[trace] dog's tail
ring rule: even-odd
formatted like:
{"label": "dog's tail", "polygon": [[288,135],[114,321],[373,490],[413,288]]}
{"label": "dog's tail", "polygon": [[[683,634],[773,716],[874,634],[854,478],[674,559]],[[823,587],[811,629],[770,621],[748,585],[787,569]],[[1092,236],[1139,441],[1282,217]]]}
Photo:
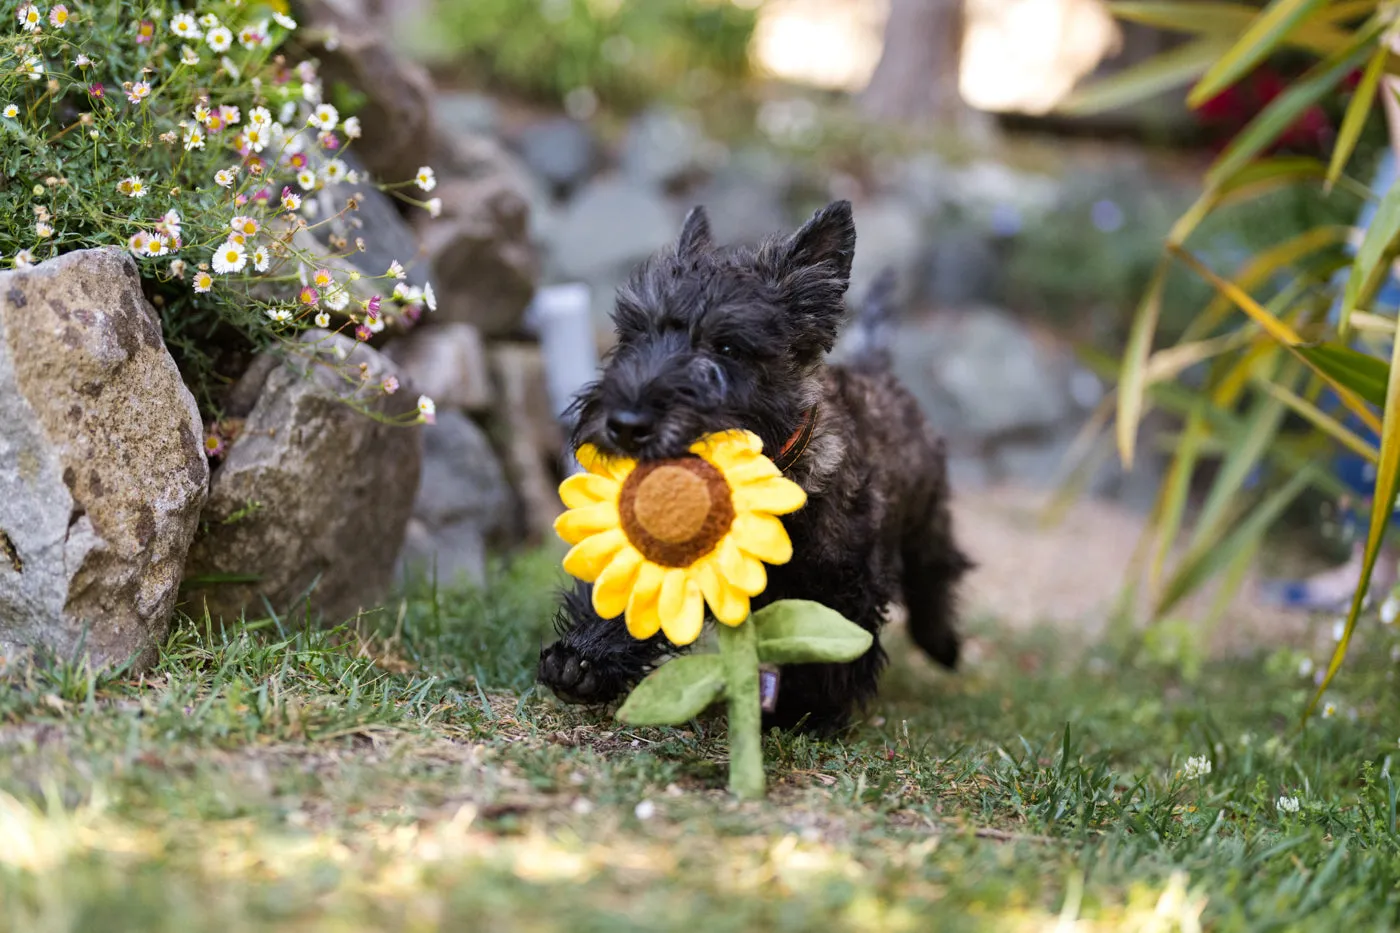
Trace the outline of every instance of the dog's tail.
{"label": "dog's tail", "polygon": [[897,274],[893,266],[886,266],[876,277],[867,290],[855,316],[853,329],[854,345],[849,361],[851,367],[869,372],[888,370],[891,364],[891,333],[896,301]]}

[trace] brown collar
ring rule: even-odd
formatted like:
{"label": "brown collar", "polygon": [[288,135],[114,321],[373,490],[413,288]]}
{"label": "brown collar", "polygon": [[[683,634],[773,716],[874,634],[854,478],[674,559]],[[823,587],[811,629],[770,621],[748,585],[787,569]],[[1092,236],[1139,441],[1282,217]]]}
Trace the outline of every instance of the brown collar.
{"label": "brown collar", "polygon": [[798,426],[783,445],[774,461],[775,465],[784,472],[791,468],[806,450],[813,436],[816,422],[817,407],[814,405],[804,412]]}

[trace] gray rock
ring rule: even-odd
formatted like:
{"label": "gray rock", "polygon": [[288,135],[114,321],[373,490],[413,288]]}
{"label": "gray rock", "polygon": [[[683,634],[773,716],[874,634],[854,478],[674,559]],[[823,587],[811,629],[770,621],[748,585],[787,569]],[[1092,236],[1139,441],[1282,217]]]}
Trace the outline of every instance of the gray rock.
{"label": "gray rock", "polygon": [[440,91],[434,101],[433,109],[439,132],[445,135],[478,135],[493,136],[499,131],[501,123],[500,108],[495,99],[482,94],[464,91]]}
{"label": "gray rock", "polygon": [[396,54],[386,34],[356,9],[358,5],[340,0],[299,0],[302,26],[297,35],[314,58],[320,60],[320,76],[327,90],[341,83],[368,96],[364,104],[356,113],[363,126],[363,137],[354,148],[375,175],[388,183],[410,180],[434,149],[435,129],[432,108],[432,85],[426,70]]}
{"label": "gray rock", "polygon": [[714,143],[706,138],[697,119],[672,109],[657,108],[642,113],[631,121],[621,152],[621,165],[624,173],[636,182],[655,187],[662,188],[681,182],[688,176],[714,166],[717,150]]}
{"label": "gray rock", "polygon": [[971,312],[902,323],[893,344],[893,369],[918,399],[937,428],[955,441],[980,442],[1010,433],[1033,431],[1059,425],[1076,412],[1068,384],[1073,365],[1067,353],[1038,340],[1024,327],[1004,312],[983,308]]}
{"label": "gray rock", "polygon": [[554,416],[544,374],[544,360],[538,347],[521,343],[504,343],[493,347],[491,355],[497,386],[497,404],[493,419],[496,434],[502,437],[503,462],[520,504],[523,532],[535,540],[551,539],[553,523],[562,509],[556,490],[564,454],[563,430]]}
{"label": "gray rock", "polygon": [[896,273],[896,301],[906,302],[917,289],[924,239],[921,217],[914,207],[899,199],[887,198],[856,205],[853,210],[857,246],[851,272],[851,295],[863,295],[885,266],[893,267]]}
{"label": "gray rock", "polygon": [[36,649],[72,659],[80,645],[96,667],[133,660],[137,671],[149,666],[170,625],[183,566],[207,494],[208,472],[198,411],[162,341],[160,318],[144,298],[134,263],[124,251],[112,248],[72,252],[29,269],[0,272],[0,656]]}
{"label": "gray rock", "polygon": [[384,352],[400,369],[414,392],[429,395],[440,409],[455,408],[473,412],[486,411],[491,405],[493,396],[490,373],[485,348],[479,331],[471,325],[462,323],[442,323],[417,329],[404,339],[392,341]]}
{"label": "gray rock", "polygon": [[969,228],[940,231],[928,251],[923,282],[916,282],[931,303],[939,307],[960,307],[987,302],[996,298],[998,258],[990,237]]}
{"label": "gray rock", "polygon": [[[190,553],[185,573],[191,584],[190,611],[231,622],[246,608],[253,615],[263,614],[263,597],[278,611],[298,611],[307,604],[328,623],[340,623],[379,602],[389,586],[418,488],[423,442],[420,429],[383,423],[346,404],[352,396],[381,417],[405,417],[412,413],[416,398],[406,390],[388,397],[374,388],[396,369],[382,354],[345,336],[307,331],[297,354],[269,371],[241,431],[214,472],[202,530]],[[256,578],[246,582],[206,582],[213,575]],[[368,376],[365,387],[355,393],[362,363]]]}
{"label": "gray rock", "polygon": [[485,174],[470,178],[453,178],[442,181],[436,193],[442,198],[442,214],[438,219],[422,221],[422,246],[434,271],[438,306],[435,316],[440,321],[472,324],[489,338],[516,332],[534,291],[539,268],[535,248],[529,234],[529,202],[505,174]]}
{"label": "gray rock", "polygon": [[726,168],[692,194],[680,199],[685,208],[698,205],[705,208],[710,219],[712,232],[716,242],[724,244],[754,244],[768,236],[788,230],[790,223],[779,193],[773,188],[739,170]]}
{"label": "gray rock", "polygon": [[560,117],[533,124],[522,130],[516,141],[517,148],[526,165],[558,193],[570,191],[584,182],[595,168],[598,160],[598,148],[591,132],[585,124],[568,118]]}
{"label": "gray rock", "polygon": [[483,582],[488,546],[497,541],[509,526],[514,501],[502,468],[484,432],[466,417],[456,411],[439,411],[436,424],[423,427],[424,450],[421,480],[400,563],[404,575],[433,574],[442,582],[456,582],[463,576],[476,583]]}
{"label": "gray rock", "polygon": [[597,179],[585,187],[566,208],[551,233],[552,264],[560,276],[591,281],[594,274],[614,275],[619,268],[629,267],[648,256],[661,246],[674,242],[679,233],[682,212],[657,193],[622,178]]}

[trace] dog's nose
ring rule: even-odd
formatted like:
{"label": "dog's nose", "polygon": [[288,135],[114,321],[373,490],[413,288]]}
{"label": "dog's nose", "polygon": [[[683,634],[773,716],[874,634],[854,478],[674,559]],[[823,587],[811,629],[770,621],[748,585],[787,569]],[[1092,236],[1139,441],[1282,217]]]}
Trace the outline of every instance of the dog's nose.
{"label": "dog's nose", "polygon": [[609,414],[606,420],[606,427],[610,440],[622,450],[630,453],[635,451],[653,435],[654,421],[650,415],[633,410],[624,410]]}

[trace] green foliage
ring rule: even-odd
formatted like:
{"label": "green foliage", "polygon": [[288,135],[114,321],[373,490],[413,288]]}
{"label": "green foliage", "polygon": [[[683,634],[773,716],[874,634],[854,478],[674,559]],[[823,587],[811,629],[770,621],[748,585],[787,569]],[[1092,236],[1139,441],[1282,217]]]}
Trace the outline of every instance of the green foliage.
{"label": "green foliage", "polygon": [[678,657],[664,664],[638,684],[618,711],[617,717],[620,722],[637,725],[666,725],[682,723],[698,715],[723,694],[725,687],[724,672],[720,654],[698,654]]}
{"label": "green foliage", "polygon": [[758,658],[761,662],[775,664],[834,663],[856,660],[868,651],[873,641],[872,635],[834,610],[813,601],[790,599],[775,602],[754,613],[751,619],[756,629]]}
{"label": "green foliage", "polygon": [[[1227,591],[1239,584],[1249,558],[1303,488],[1336,486],[1327,472],[1278,455],[1293,447],[1315,461],[1341,445],[1377,464],[1377,478],[1363,570],[1339,644],[1309,710],[1317,703],[1341,664],[1361,612],[1394,501],[1400,449],[1400,371],[1364,337],[1397,345],[1395,309],[1376,306],[1375,297],[1400,246],[1400,188],[1385,193],[1353,259],[1341,252],[1337,234],[1371,194],[1346,174],[1347,169],[1370,171],[1357,146],[1371,115],[1380,109],[1373,89],[1389,67],[1383,39],[1387,20],[1369,4],[1274,0],[1261,10],[1247,13],[1227,4],[1124,4],[1120,12],[1231,43],[1188,94],[1188,103],[1201,104],[1289,45],[1304,48],[1320,59],[1242,128],[1205,174],[1205,193],[1166,238],[1168,247],[1135,321],[1118,388],[1117,430],[1120,453],[1131,462],[1140,418],[1151,406],[1178,403],[1188,419],[1134,571],[1145,571],[1157,619],[1211,580],[1224,576]],[[1265,157],[1299,114],[1325,100],[1349,74],[1358,76],[1358,90],[1347,103],[1337,150],[1325,168],[1313,159]],[[1174,263],[1196,275],[1217,293],[1174,338],[1179,345],[1152,352],[1160,333],[1161,286]],[[1267,219],[1265,239],[1243,242],[1234,274],[1213,268],[1229,257],[1207,255],[1209,229],[1230,203]],[[1169,559],[1185,523],[1190,483],[1212,446],[1226,450],[1181,558]],[[1196,353],[1192,386],[1171,385],[1182,373],[1163,365],[1169,354]],[[1380,437],[1379,449],[1353,431],[1346,418],[1357,420]],[[1285,194],[1307,210],[1280,217],[1277,199]],[[1328,412],[1316,403],[1323,388],[1336,393],[1339,409]],[[1263,481],[1250,490],[1246,480],[1257,473]],[[1225,22],[1247,14],[1248,26]],[[1201,10],[1229,15],[1197,17]],[[1259,184],[1272,175],[1267,195]]]}
{"label": "green foliage", "polygon": [[[134,255],[148,293],[162,315],[166,340],[205,415],[215,416],[221,383],[239,374],[250,353],[273,345],[292,353],[298,333],[313,326],[370,334],[435,304],[432,293],[397,286],[389,269],[363,276],[350,260],[358,248],[345,231],[352,206],[333,199],[328,183],[362,181],[342,158],[362,135],[358,120],[326,103],[314,61],[292,68],[278,50],[296,28],[281,0],[209,3],[190,9],[162,0],[136,5],[118,0],[60,5],[22,3],[21,17],[32,11],[37,22],[18,21],[9,12],[0,28],[0,261],[19,268],[77,249],[114,245]],[[359,384],[358,371],[345,374],[360,404],[388,390]],[[396,185],[380,185],[413,204],[428,206]],[[333,248],[323,248],[311,231],[327,234]],[[433,184],[430,171],[419,184],[426,192]]]}
{"label": "green foliage", "polygon": [[459,56],[485,80],[503,88],[559,103],[576,89],[587,89],[609,105],[632,108],[666,88],[699,97],[749,76],[748,46],[756,23],[755,4],[738,5],[730,0],[439,0],[433,26],[443,50]]}

